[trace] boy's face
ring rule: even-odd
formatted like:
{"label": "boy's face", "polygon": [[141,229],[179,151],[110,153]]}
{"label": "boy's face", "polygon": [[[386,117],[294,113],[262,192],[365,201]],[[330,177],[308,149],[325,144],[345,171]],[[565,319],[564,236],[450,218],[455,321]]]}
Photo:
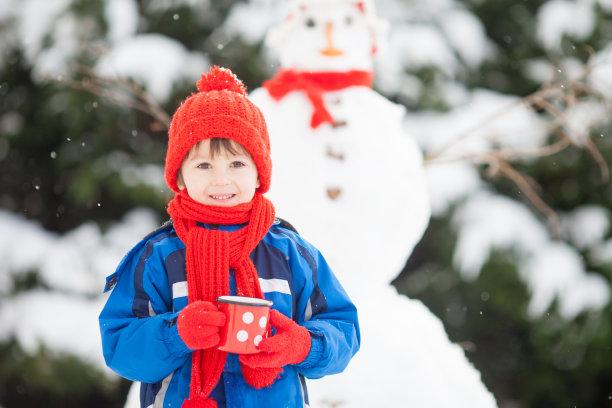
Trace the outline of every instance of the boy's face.
{"label": "boy's face", "polygon": [[212,155],[210,149],[210,140],[204,140],[185,157],[180,169],[180,175],[177,180],[178,187],[182,190],[186,188],[190,197],[201,204],[226,207],[233,206],[251,201],[257,189],[260,185],[256,166],[249,153],[240,148],[235,155],[222,148],[218,154]]}

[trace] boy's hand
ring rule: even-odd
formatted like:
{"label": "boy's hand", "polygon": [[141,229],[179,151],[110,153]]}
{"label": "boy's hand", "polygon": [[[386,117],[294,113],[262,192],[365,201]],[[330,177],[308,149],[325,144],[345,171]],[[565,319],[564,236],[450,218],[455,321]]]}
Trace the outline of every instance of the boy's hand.
{"label": "boy's hand", "polygon": [[299,325],[276,310],[270,310],[270,324],[277,330],[274,336],[262,340],[258,346],[260,353],[240,356],[240,361],[244,364],[253,368],[273,368],[282,367],[289,364],[297,364],[303,361],[307,356],[310,350],[311,344],[311,339],[309,331],[305,328]]}
{"label": "boy's hand", "polygon": [[187,305],[179,314],[177,320],[177,326],[180,337],[187,346],[192,349],[204,349],[212,347],[218,344],[220,340],[219,334],[220,328],[224,326],[226,318],[225,314],[219,310],[212,302],[204,301],[196,301]]}

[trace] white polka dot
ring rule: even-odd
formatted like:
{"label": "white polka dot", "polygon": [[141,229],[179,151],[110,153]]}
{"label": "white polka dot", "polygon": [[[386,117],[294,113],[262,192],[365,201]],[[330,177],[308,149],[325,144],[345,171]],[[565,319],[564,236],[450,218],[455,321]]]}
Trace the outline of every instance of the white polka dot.
{"label": "white polka dot", "polygon": [[259,319],[259,325],[261,328],[265,328],[267,323],[267,318],[264,316]]}
{"label": "white polka dot", "polygon": [[263,339],[261,335],[257,335],[256,337],[255,335],[254,342],[255,346],[258,346],[262,339]]}
{"label": "white polka dot", "polygon": [[249,312],[245,312],[242,317],[242,319],[244,323],[249,324],[253,322],[254,318],[254,317],[253,313]]}
{"label": "white polka dot", "polygon": [[248,338],[248,332],[244,330],[240,330],[237,334],[236,337],[239,342],[245,342]]}

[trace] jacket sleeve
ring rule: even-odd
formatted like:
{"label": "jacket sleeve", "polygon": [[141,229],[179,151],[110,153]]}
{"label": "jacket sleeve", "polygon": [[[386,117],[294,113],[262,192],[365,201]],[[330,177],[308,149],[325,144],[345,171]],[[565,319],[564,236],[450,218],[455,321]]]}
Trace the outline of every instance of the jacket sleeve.
{"label": "jacket sleeve", "polygon": [[178,313],[172,312],[172,295],[162,255],[152,244],[142,243],[127,254],[112,277],[117,282],[99,317],[104,358],[109,367],[123,377],[131,380],[152,383],[159,381],[184,364],[191,351],[181,340],[175,323]]}
{"label": "jacket sleeve", "polygon": [[302,258],[302,267],[305,272],[298,281],[301,287],[297,301],[297,319],[298,323],[308,329],[311,334],[312,343],[310,352],[306,359],[297,366],[301,374],[309,378],[319,378],[327,375],[339,373],[343,371],[360,346],[360,333],[356,308],[332,271],[324,258],[318,250],[304,241],[303,246],[299,246],[299,251]]}

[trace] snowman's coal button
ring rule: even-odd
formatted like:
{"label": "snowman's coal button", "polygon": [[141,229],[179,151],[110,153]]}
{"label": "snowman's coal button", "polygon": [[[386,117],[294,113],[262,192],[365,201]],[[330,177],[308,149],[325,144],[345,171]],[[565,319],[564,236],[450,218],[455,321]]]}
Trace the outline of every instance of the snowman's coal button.
{"label": "snowman's coal button", "polygon": [[330,199],[334,200],[338,198],[338,197],[341,193],[341,189],[339,188],[327,188],[327,194]]}
{"label": "snowman's coal button", "polygon": [[340,161],[344,161],[345,158],[344,153],[335,151],[329,146],[327,146],[326,152],[326,156],[330,158],[335,159]]}

